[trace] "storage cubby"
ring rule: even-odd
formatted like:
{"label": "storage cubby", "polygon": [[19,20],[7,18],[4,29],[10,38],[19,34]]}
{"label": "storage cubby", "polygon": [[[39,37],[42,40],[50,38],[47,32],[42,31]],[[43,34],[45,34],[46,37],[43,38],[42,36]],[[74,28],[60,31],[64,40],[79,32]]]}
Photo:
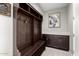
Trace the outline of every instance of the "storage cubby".
{"label": "storage cubby", "polygon": [[30,9],[30,13],[37,17],[39,17],[39,15],[36,11],[31,8]]}
{"label": "storage cubby", "polygon": [[[32,16],[38,19],[41,20],[43,18],[42,15],[35,9],[31,5],[25,3],[19,3],[19,8],[22,9],[22,11],[24,11],[26,12]],[[21,11],[21,10],[20,11]]]}
{"label": "storage cubby", "polygon": [[29,6],[25,3],[19,3],[19,7],[24,9],[25,10],[29,12]]}

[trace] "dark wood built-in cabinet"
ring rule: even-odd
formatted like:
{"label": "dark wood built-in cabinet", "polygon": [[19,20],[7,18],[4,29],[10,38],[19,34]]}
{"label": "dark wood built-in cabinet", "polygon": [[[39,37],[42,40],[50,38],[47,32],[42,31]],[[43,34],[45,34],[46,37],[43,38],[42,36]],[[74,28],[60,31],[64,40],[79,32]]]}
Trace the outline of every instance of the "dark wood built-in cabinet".
{"label": "dark wood built-in cabinet", "polygon": [[43,34],[43,40],[47,41],[46,42],[46,46],[49,47],[55,48],[67,51],[69,51],[69,35],[59,35],[47,34]]}
{"label": "dark wood built-in cabinet", "polygon": [[[41,29],[42,18],[43,18],[41,14],[29,4],[23,3],[19,3],[19,7],[16,7],[15,10],[17,8],[17,10],[14,15],[14,16],[16,19],[16,28],[17,26],[16,30],[16,34],[17,34],[16,38],[17,48],[23,57],[24,56],[31,56],[36,55],[34,56],[42,55],[40,54],[44,51],[45,47],[45,41],[41,39],[43,38],[40,36],[42,36]],[[16,17],[15,15],[16,13]]]}

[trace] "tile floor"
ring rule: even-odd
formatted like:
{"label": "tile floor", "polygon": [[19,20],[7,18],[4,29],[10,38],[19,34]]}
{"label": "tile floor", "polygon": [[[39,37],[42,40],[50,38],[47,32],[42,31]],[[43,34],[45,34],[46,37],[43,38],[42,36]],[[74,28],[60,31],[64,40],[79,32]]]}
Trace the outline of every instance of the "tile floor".
{"label": "tile floor", "polygon": [[73,55],[69,52],[57,49],[53,48],[46,47],[46,49],[42,54],[42,56],[71,56]]}

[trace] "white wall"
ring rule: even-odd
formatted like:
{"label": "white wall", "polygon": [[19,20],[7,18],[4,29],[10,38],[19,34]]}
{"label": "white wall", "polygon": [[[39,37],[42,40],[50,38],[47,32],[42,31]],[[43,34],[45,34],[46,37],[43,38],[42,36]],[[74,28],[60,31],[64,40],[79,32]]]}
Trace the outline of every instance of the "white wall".
{"label": "white wall", "polygon": [[13,30],[12,27],[13,26],[12,23],[11,17],[7,16],[0,15],[0,56],[5,55],[5,56],[8,55],[12,55],[12,50],[13,48],[12,43],[13,41],[12,42],[13,37],[11,36],[13,36],[12,31]]}
{"label": "white wall", "polygon": [[74,39],[74,46],[73,44],[74,48],[74,55],[79,56],[79,3],[74,3],[73,6],[74,17],[73,24],[73,30],[74,36],[73,41]]}
{"label": "white wall", "polygon": [[68,26],[69,34],[70,38],[69,36],[70,40],[69,38],[70,42],[69,44],[70,44],[69,50],[70,48],[70,53],[74,54],[72,53],[74,52],[73,49],[73,5],[71,4],[69,4],[68,9]]}
{"label": "white wall", "polygon": [[[68,16],[67,11],[67,7],[65,7],[61,8],[55,9],[51,11],[45,12],[43,21],[42,26],[42,33],[45,34],[51,34],[64,35],[69,35],[68,28],[68,18],[67,14]],[[60,12],[61,14],[61,18],[60,23],[61,21],[61,27],[59,28],[49,28],[48,25],[48,13],[54,13],[55,12]]]}

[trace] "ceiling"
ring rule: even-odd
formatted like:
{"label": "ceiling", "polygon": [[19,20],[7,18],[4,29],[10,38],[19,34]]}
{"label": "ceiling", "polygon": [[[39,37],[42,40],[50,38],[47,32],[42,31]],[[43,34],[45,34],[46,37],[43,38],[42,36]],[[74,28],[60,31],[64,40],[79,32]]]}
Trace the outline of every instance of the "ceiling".
{"label": "ceiling", "polygon": [[64,7],[68,5],[68,3],[39,3],[40,8],[44,11],[47,11],[52,10],[58,8]]}

